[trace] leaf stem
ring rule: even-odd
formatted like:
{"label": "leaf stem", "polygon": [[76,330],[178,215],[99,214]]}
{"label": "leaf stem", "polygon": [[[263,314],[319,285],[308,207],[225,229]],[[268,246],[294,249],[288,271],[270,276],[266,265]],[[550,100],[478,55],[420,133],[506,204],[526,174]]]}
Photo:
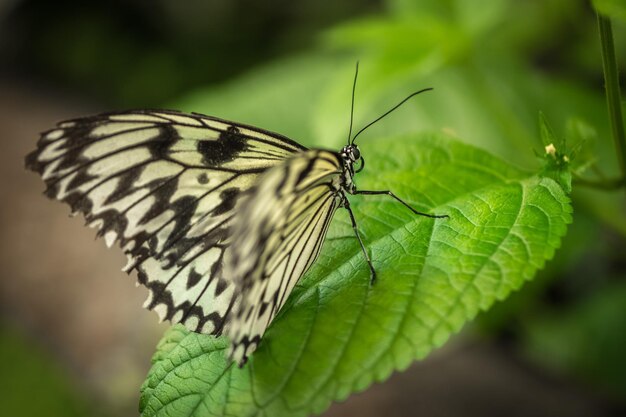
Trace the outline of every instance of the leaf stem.
{"label": "leaf stem", "polygon": [[600,13],[597,14],[600,37],[607,103],[612,134],[615,146],[622,179],[615,182],[624,186],[626,175],[626,138],[622,116],[619,81],[611,23],[610,19]]}

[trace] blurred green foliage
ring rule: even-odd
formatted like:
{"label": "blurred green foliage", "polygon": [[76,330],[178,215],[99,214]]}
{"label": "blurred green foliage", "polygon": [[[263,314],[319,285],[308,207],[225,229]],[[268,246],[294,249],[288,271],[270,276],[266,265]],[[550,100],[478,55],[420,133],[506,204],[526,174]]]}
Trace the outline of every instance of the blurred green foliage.
{"label": "blurred green foliage", "polygon": [[[63,7],[64,2],[25,1],[18,7],[13,24],[23,34],[0,41],[20,65],[49,78],[87,92],[115,107],[173,105],[184,110],[196,111],[253,124],[288,135],[308,145],[336,148],[346,141],[353,62],[360,60],[362,69],[357,90],[355,126],[363,126],[410,92],[430,85],[436,90],[418,98],[366,133],[373,138],[426,130],[442,130],[526,169],[540,171],[545,165],[545,139],[554,139],[561,157],[576,148],[576,157],[559,182],[568,185],[570,174],[602,180],[619,176],[607,115],[597,25],[592,5],[613,18],[618,64],[626,69],[626,11],[621,0],[528,0],[494,0],[481,5],[472,0],[386,0],[383,12],[375,1],[356,2],[324,12],[329,2],[306,1],[302,7],[280,2],[279,6],[253,6],[253,2],[199,2],[175,7],[163,0],[149,5],[138,1],[109,3],[98,6]],[[491,338],[509,341],[542,365],[569,374],[626,400],[626,359],[620,353],[624,343],[626,193],[581,187],[573,178],[572,193],[575,215],[561,250],[533,282],[482,316],[474,328]],[[340,19],[316,39],[310,34]]]}
{"label": "blurred green foliage", "polygon": [[105,416],[101,411],[95,411],[92,403],[86,397],[85,392],[74,385],[70,378],[64,372],[64,367],[42,346],[16,329],[14,325],[4,322],[0,322],[0,357],[4,358],[2,366],[2,378],[0,378],[0,404],[2,404],[2,414],[8,416],[43,416],[54,417]]}
{"label": "blurred green foliage", "polygon": [[616,277],[620,282],[610,286],[603,286],[578,302],[571,305],[545,312],[531,321],[524,324],[528,339],[526,348],[531,356],[537,361],[545,364],[553,370],[573,372],[579,381],[595,385],[597,390],[604,390],[613,396],[623,398],[626,385],[626,377],[623,354],[626,343],[626,286],[622,277]]}
{"label": "blurred green foliage", "polygon": [[623,1],[617,0],[592,0],[593,5],[598,12],[616,19],[622,20],[622,22],[626,22],[626,5]]}
{"label": "blurred green foliage", "polygon": [[302,49],[312,44],[315,31],[356,13],[374,12],[380,8],[378,0],[319,1],[315,0],[258,2],[254,0],[186,0],[183,4],[167,0],[115,0],[104,2],[77,2],[70,0],[49,1],[43,0],[23,0],[17,2],[6,18],[0,22],[0,47],[4,56],[4,66],[10,62],[12,71],[54,81],[55,86],[63,86],[94,96],[114,107],[132,107],[155,108],[175,97],[198,86],[221,81],[246,72],[260,61],[264,61]]}

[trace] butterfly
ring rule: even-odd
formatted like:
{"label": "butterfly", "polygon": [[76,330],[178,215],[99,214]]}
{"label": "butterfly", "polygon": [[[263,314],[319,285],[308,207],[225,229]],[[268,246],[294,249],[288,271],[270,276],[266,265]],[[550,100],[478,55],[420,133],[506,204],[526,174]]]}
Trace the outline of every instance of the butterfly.
{"label": "butterfly", "polygon": [[164,110],[140,110],[108,113],[61,122],[54,128],[42,134],[36,149],[26,157],[26,167],[40,174],[45,183],[47,196],[68,203],[73,214],[81,213],[90,227],[94,227],[110,248],[117,241],[129,260],[124,271],[137,271],[139,283],[148,288],[149,294],[144,306],[157,312],[160,319],[183,324],[192,331],[214,335],[225,333],[231,341],[230,358],[242,366],[258,345],[266,329],[283,305],[295,285],[316,260],[335,212],[339,207],[347,210],[358,242],[369,267],[371,282],[375,281],[376,273],[358,229],[347,195],[389,195],[417,215],[435,218],[449,217],[419,212],[388,190],[359,190],[352,179],[366,163],[355,141],[359,134],[414,96],[428,89],[415,92],[351,137],[357,68],[352,91],[352,104],[348,142],[339,152],[320,149],[309,149],[282,135],[251,126],[201,114]]}

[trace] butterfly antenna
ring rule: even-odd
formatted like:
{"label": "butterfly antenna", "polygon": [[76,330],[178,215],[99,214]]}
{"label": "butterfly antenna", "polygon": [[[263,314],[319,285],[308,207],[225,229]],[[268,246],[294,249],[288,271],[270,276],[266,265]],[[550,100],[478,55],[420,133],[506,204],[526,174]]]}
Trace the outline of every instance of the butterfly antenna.
{"label": "butterfly antenna", "polygon": [[353,125],[354,102],[355,100],[355,92],[359,66],[359,62],[357,60],[356,64],[356,68],[355,73],[352,90],[351,106],[350,119],[350,124],[348,138],[348,146],[350,143],[351,136]]}
{"label": "butterfly antenna", "polygon": [[364,131],[368,128],[376,123],[391,113],[402,105],[407,101],[413,97],[421,93],[428,91],[433,90],[433,88],[426,88],[421,90],[420,90],[413,93],[408,96],[392,108],[357,132],[353,139],[351,143],[353,144],[358,136]]}

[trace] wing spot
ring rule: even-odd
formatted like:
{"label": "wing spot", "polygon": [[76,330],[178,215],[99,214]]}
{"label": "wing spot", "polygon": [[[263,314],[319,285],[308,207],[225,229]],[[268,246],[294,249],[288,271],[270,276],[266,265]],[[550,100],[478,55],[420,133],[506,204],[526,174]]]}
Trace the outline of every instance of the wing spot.
{"label": "wing spot", "polygon": [[223,190],[220,194],[220,199],[223,201],[213,210],[213,214],[216,216],[227,212],[233,209],[235,205],[239,192],[239,188],[230,188]]}
{"label": "wing spot", "polygon": [[208,175],[206,173],[202,173],[198,175],[197,180],[199,184],[207,184],[209,181]]}
{"label": "wing spot", "polygon": [[218,296],[225,290],[228,288],[228,284],[227,281],[220,279],[219,278],[216,286],[215,295]]}
{"label": "wing spot", "polygon": [[187,278],[186,288],[188,290],[192,288],[200,282],[202,275],[195,270],[195,268],[192,268]]}
{"label": "wing spot", "polygon": [[199,140],[197,147],[197,151],[202,154],[202,163],[209,167],[218,166],[224,163],[233,161],[239,153],[245,150],[247,146],[245,138],[236,127],[230,126],[227,130],[222,132],[216,140]]}

